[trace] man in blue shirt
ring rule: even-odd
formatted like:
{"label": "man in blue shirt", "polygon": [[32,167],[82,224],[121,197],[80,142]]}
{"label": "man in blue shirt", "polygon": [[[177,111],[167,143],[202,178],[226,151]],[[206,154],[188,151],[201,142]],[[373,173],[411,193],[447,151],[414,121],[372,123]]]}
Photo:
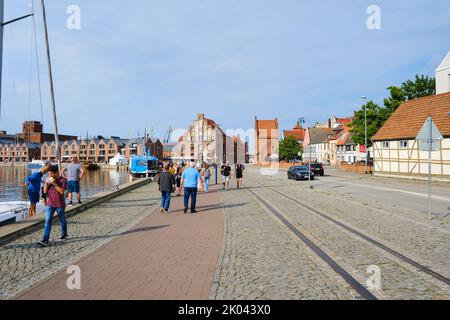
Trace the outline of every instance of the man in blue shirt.
{"label": "man in blue shirt", "polygon": [[183,184],[184,188],[184,213],[188,213],[189,202],[189,198],[191,198],[191,213],[196,213],[196,201],[199,181],[201,178],[199,171],[195,167],[195,163],[191,163],[190,167],[184,170],[181,183]]}
{"label": "man in blue shirt", "polygon": [[30,207],[29,216],[33,218],[36,214],[36,206],[39,201],[41,188],[41,180],[44,174],[45,174],[49,171],[51,167],[51,163],[47,162],[44,166],[40,171],[34,173],[25,179],[25,183],[27,187],[28,194],[30,203]]}

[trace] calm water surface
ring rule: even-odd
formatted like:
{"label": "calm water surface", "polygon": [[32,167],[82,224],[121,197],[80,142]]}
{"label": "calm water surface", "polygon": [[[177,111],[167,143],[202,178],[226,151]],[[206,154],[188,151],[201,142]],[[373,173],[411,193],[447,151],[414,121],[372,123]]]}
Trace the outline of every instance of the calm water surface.
{"label": "calm water surface", "polygon": [[[81,182],[81,194],[84,199],[91,197],[97,193],[105,191],[110,191],[114,186],[129,182],[130,178],[129,173],[125,171],[107,170],[100,170],[90,171],[86,169],[85,174]],[[24,185],[25,178],[33,172],[25,167],[0,167],[0,202],[15,201],[22,201],[28,199],[26,188]]]}

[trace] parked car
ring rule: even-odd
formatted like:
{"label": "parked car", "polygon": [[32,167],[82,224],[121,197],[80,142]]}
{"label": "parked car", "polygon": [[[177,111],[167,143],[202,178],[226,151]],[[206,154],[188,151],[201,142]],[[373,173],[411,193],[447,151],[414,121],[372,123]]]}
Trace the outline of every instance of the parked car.
{"label": "parked car", "polygon": [[289,169],[287,173],[288,179],[301,180],[309,180],[309,179],[313,180],[315,179],[315,175],[312,169],[311,171],[310,171],[308,166],[294,166]]}
{"label": "parked car", "polygon": [[316,175],[324,176],[324,169],[322,164],[318,163],[311,163],[311,169],[315,174]]}

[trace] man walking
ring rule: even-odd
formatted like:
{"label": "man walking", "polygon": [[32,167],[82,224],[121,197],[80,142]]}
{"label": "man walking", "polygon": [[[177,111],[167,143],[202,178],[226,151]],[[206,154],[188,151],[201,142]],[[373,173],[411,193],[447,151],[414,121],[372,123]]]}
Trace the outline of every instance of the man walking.
{"label": "man walking", "polygon": [[33,174],[26,178],[25,183],[27,187],[28,195],[30,203],[29,217],[34,217],[36,214],[36,206],[40,199],[41,184],[41,180],[44,175],[51,169],[51,165],[48,161],[41,170]]}
{"label": "man walking", "polygon": [[223,161],[220,169],[220,170],[222,178],[222,182],[223,188],[224,190],[226,186],[226,178],[224,174],[226,167],[225,161],[224,163]]}
{"label": "man walking", "polygon": [[159,191],[160,191],[162,195],[161,208],[161,212],[165,212],[168,213],[170,205],[171,195],[175,190],[175,179],[173,175],[170,171],[170,167],[167,163],[164,169],[164,170],[158,178]]}
{"label": "man walking", "polygon": [[72,197],[73,199],[73,193],[76,193],[77,195],[78,204],[81,205],[82,204],[81,199],[80,186],[80,182],[84,174],[84,171],[81,166],[78,162],[78,159],[74,157],[75,158],[71,158],[71,163],[68,167],[64,169],[63,174],[67,179],[67,186],[69,202],[69,206],[73,206]]}
{"label": "man walking", "polygon": [[201,179],[199,171],[195,167],[195,163],[191,163],[191,166],[185,170],[182,175],[182,179],[181,184],[184,185],[184,213],[188,213],[189,203],[189,198],[191,198],[191,213],[196,213],[196,201],[198,189],[198,184]]}
{"label": "man walking", "polygon": [[59,175],[59,166],[53,166],[50,170],[48,178],[44,187],[44,191],[47,195],[47,204],[45,213],[46,215],[43,241],[38,242],[39,247],[48,247],[51,232],[54,213],[57,212],[61,226],[61,236],[60,241],[63,241],[67,239],[67,223],[65,215],[65,193],[67,184],[67,180]]}
{"label": "man walking", "polygon": [[223,173],[225,185],[225,189],[228,190],[229,190],[229,187],[231,175],[231,167],[227,162],[223,170]]}

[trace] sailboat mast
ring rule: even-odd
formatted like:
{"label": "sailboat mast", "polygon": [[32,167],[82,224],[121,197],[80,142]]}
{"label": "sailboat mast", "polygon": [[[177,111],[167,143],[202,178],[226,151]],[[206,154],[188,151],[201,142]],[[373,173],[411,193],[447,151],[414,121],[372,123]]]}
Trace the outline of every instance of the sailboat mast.
{"label": "sailboat mast", "polygon": [[59,136],[57,120],[56,106],[53,81],[51,61],[50,50],[49,46],[48,33],[46,15],[45,5],[44,0],[41,0],[42,11],[42,15],[44,28],[46,48],[49,77],[51,98],[52,105],[53,119],[55,138],[55,151],[56,159],[59,165],[61,159],[59,145]]}
{"label": "sailboat mast", "polygon": [[3,37],[4,31],[3,33],[4,27],[3,28],[4,18],[4,0],[0,0],[0,120],[1,122],[2,104],[1,98],[2,96],[2,73],[3,55]]}

